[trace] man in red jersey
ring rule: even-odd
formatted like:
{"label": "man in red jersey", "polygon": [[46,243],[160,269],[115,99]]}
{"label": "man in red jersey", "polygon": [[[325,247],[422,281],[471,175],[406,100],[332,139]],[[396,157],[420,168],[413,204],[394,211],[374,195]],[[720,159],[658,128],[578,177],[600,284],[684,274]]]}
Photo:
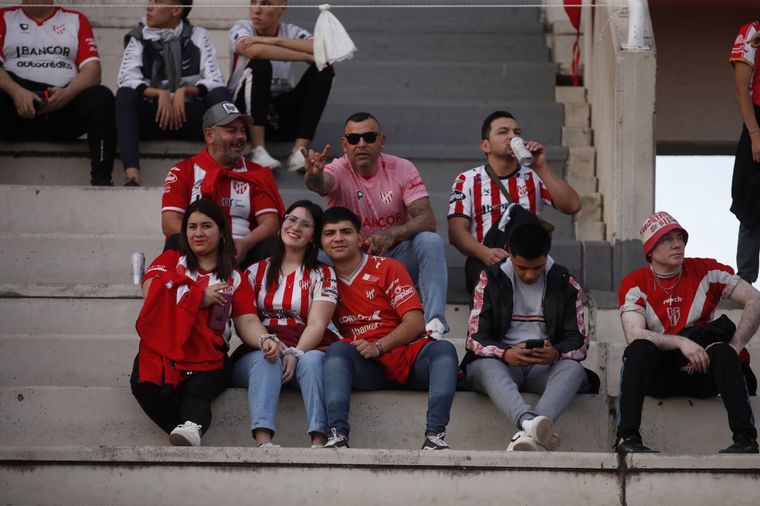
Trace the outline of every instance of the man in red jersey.
{"label": "man in red jersey", "polygon": [[85,16],[78,12],[53,6],[53,0],[24,0],[21,6],[13,6],[0,9],[0,124],[0,138],[15,139],[35,139],[74,140],[86,132],[91,158],[91,184],[110,186],[116,139],[113,92],[101,84],[101,71],[100,58],[91,25]]}
{"label": "man in red jersey", "polygon": [[187,206],[202,197],[209,198],[222,207],[231,219],[231,229],[236,248],[236,262],[244,267],[269,256],[270,241],[278,232],[281,218],[284,213],[284,206],[271,171],[244,158],[242,154],[246,143],[246,126],[252,121],[250,116],[240,113],[232,102],[221,102],[208,109],[203,117],[202,123],[207,147],[198,154],[177,164],[169,170],[165,180],[162,201],[162,230],[167,239],[167,247],[176,249],[183,215]]}
{"label": "man in red jersey", "polygon": [[[684,252],[689,233],[667,212],[658,212],[647,218],[640,231],[644,253],[650,265],[628,274],[620,285],[619,296],[622,325],[628,345],[624,353],[617,413],[617,452],[622,453],[654,451],[643,445],[639,431],[644,396],[649,395],[660,398],[679,395],[705,399],[720,394],[727,412],[734,443],[720,453],[758,453],[757,434],[748,395],[756,390],[756,380],[748,366],[749,355],[745,347],[760,325],[760,292],[733,273],[732,268],[707,258],[684,258]],[[740,323],[736,327],[725,315],[714,320],[714,312],[721,299],[729,299],[744,307]]]}
{"label": "man in red jersey", "polygon": [[[349,426],[348,421],[351,389],[372,390],[400,388],[429,391],[425,438],[422,450],[441,450],[449,448],[444,439],[457,382],[457,354],[451,342],[426,338],[422,306],[411,278],[403,265],[397,260],[363,253],[360,248],[360,218],[346,207],[332,207],[322,215],[321,247],[333,263],[338,279],[338,301],[333,320],[344,339],[329,345],[324,366],[324,375],[329,434],[327,448],[348,447]],[[388,442],[386,447],[393,447],[393,442]]]}

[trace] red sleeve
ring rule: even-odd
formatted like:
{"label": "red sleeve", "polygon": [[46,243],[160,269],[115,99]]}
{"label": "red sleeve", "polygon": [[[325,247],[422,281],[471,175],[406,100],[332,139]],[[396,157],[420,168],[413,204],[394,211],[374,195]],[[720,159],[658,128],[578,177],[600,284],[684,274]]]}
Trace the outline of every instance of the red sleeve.
{"label": "red sleeve", "polygon": [[252,185],[253,194],[252,195],[251,222],[257,222],[256,217],[267,214],[275,214],[279,217],[284,216],[284,204],[273,176],[270,170],[266,169],[257,169],[257,175],[260,184]]}
{"label": "red sleeve", "polygon": [[643,281],[640,275],[641,270],[637,270],[627,275],[622,281],[618,292],[618,296],[621,312],[632,311],[643,313],[646,306],[642,286],[646,286],[645,278]]}
{"label": "red sleeve", "polygon": [[0,63],[4,62],[4,58],[5,59],[3,50],[4,44],[4,40],[6,35],[7,29],[5,22],[5,16],[9,9],[5,8],[0,10]]}
{"label": "red sleeve", "polygon": [[254,293],[246,275],[240,274],[239,271],[236,271],[240,276],[241,281],[233,293],[232,302],[232,317],[235,318],[247,314],[257,314],[257,309],[255,303]]}
{"label": "red sleeve", "polygon": [[180,251],[172,250],[167,250],[154,259],[146,271],[144,277],[144,281],[160,276],[163,272],[172,272],[176,271],[177,263],[181,255]]}
{"label": "red sleeve", "polygon": [[77,13],[79,17],[78,48],[76,60],[76,63],[79,68],[84,64],[91,60],[99,60],[99,55],[96,42],[90,22],[83,14]]}
{"label": "red sleeve", "polygon": [[389,303],[392,308],[400,317],[409,311],[423,308],[413,282],[407,270],[403,264],[396,260],[392,259],[386,259],[387,265],[384,286],[387,286],[386,293]]}
{"label": "red sleeve", "polygon": [[191,176],[191,171],[188,166],[184,165],[184,161],[170,169],[164,181],[163,188],[161,212],[173,211],[183,214],[190,201],[193,182]]}

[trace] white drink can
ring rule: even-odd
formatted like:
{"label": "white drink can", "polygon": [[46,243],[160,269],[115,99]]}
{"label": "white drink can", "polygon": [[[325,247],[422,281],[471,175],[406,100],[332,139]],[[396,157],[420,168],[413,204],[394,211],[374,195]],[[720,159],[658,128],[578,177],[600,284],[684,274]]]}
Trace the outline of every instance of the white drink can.
{"label": "white drink can", "polygon": [[132,270],[133,284],[141,286],[143,281],[145,266],[145,257],[144,253],[140,252],[134,252],[131,257]]}
{"label": "white drink can", "polygon": [[510,141],[510,146],[514,155],[517,159],[521,165],[528,166],[532,165],[534,161],[533,155],[526,147],[524,141],[521,137],[513,137]]}

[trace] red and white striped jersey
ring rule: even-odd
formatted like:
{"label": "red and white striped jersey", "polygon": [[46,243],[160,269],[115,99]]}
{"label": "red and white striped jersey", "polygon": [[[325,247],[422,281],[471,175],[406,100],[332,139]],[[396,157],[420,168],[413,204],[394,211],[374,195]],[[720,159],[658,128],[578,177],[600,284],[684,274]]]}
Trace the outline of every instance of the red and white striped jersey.
{"label": "red and white striped jersey", "polygon": [[304,266],[284,277],[279,275],[277,290],[268,290],[265,285],[267,273],[269,269],[270,259],[266,259],[250,265],[245,273],[252,287],[260,318],[264,326],[282,326],[307,325],[309,313],[312,302],[326,301],[336,305],[338,297],[336,275],[332,267],[322,265],[319,269],[313,270]]}
{"label": "red and white striped jersey", "polygon": [[[729,297],[740,279],[730,267],[708,258],[685,258],[680,279],[669,295],[655,281],[655,276],[650,267],[641,268],[629,274],[623,279],[619,291],[620,312],[634,311],[645,317],[647,329],[654,332],[672,335],[678,334],[685,328],[706,323],[713,319],[713,314],[720,300]],[[664,281],[665,286],[669,286],[675,281],[671,278]]]}
{"label": "red and white striped jersey", "polygon": [[[470,221],[470,233],[478,242],[482,242],[491,225],[497,224],[510,204],[501,192],[498,184],[490,178],[484,164],[459,174],[453,183],[449,205],[448,218],[463,217]],[[544,205],[553,205],[552,197],[538,175],[530,167],[520,166],[518,170],[508,177],[501,179],[513,202],[517,203],[539,217],[543,211]]]}
{"label": "red and white striped jersey", "polygon": [[749,42],[752,38],[760,29],[760,22],[756,21],[755,22],[746,24],[742,26],[733,45],[729,60],[732,65],[739,61],[749,64],[753,69],[753,75],[750,90],[752,96],[753,104],[760,105],[760,73],[756,64],[758,48],[752,46]]}
{"label": "red and white striped jersey", "polygon": [[258,226],[257,218],[266,214],[275,214],[282,217],[284,207],[271,171],[242,158],[238,166],[234,167],[229,171],[246,174],[246,180],[220,178],[210,194],[204,193],[203,182],[209,172],[223,171],[210,155],[206,149],[199,154],[180,162],[170,169],[165,179],[162,200],[162,212],[175,212],[183,214],[188,205],[204,196],[214,199],[231,218],[233,239],[243,238]]}
{"label": "red and white striped jersey", "polygon": [[[154,260],[145,272],[144,281],[148,280],[158,276],[162,272],[173,271],[194,280],[197,285],[204,290],[209,286],[225,281],[230,287],[225,291],[232,293],[232,317],[256,313],[256,308],[251,287],[240,271],[236,267],[228,280],[221,280],[213,273],[208,272],[199,267],[197,273],[188,269],[186,256],[177,250],[166,250]],[[189,289],[185,286],[177,290],[177,297],[178,301]]]}
{"label": "red and white striped jersey", "polygon": [[7,7],[0,10],[0,61],[4,69],[20,78],[63,88],[78,74],[80,69],[89,62],[99,60],[99,54],[91,26],[87,18],[79,12],[56,7],[48,18],[40,22],[28,16],[22,7]]}

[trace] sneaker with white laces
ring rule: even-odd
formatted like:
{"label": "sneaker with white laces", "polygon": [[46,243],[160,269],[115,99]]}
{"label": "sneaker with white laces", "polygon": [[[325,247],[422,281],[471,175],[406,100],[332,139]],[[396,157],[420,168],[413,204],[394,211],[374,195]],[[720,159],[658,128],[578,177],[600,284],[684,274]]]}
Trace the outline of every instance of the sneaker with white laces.
{"label": "sneaker with white laces", "polygon": [[433,339],[438,340],[443,339],[445,331],[445,327],[439,318],[434,318],[426,323],[426,331],[429,337]]}
{"label": "sneaker with white laces", "polygon": [[281,446],[275,444],[270,441],[266,442],[265,442],[257,444],[257,447],[260,448],[278,448]]}
{"label": "sneaker with white laces", "polygon": [[449,445],[444,441],[445,436],[445,432],[434,435],[427,435],[421,449],[424,450],[445,450],[450,449]]}
{"label": "sneaker with white laces", "polygon": [[554,432],[554,426],[552,420],[545,416],[538,416],[523,424],[523,428],[526,434],[547,450],[552,451],[556,449],[560,442],[560,436]]}
{"label": "sneaker with white laces", "polygon": [[272,171],[281,167],[281,163],[270,155],[266,149],[263,145],[255,147],[249,156],[251,161],[265,167],[270,168]]}
{"label": "sneaker with white laces", "polygon": [[305,172],[305,159],[300,149],[292,152],[289,156],[287,160],[287,170],[293,172]]}
{"label": "sneaker with white laces", "polygon": [[186,421],[185,423],[177,426],[170,434],[170,443],[174,446],[201,446],[201,430],[202,426],[190,421]]}
{"label": "sneaker with white laces", "polygon": [[327,443],[324,446],[324,448],[349,448],[348,438],[346,435],[338,433],[335,428],[329,428],[329,435]]}
{"label": "sneaker with white laces", "polygon": [[513,437],[506,450],[507,452],[518,451],[542,451],[543,449],[535,440],[523,431],[518,431]]}

